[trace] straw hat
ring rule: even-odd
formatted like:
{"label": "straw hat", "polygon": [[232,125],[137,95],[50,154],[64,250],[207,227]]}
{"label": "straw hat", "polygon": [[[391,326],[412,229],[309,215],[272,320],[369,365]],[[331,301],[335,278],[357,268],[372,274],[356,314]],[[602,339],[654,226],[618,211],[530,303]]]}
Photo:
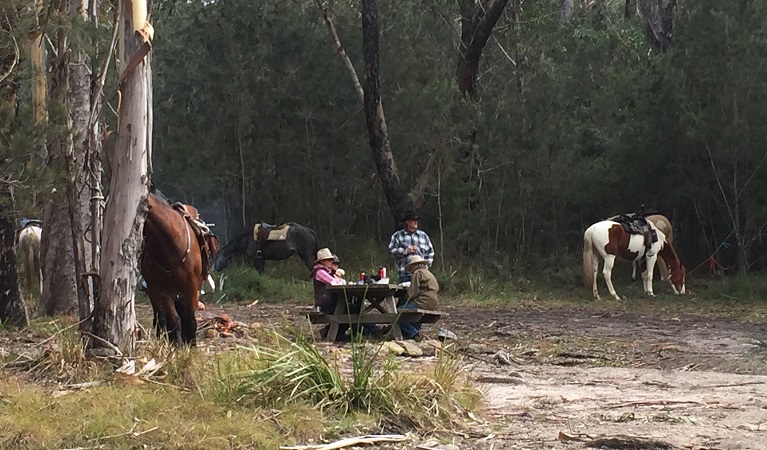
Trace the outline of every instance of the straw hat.
{"label": "straw hat", "polygon": [[428,264],[428,261],[425,260],[420,256],[416,254],[408,257],[405,267],[406,270],[411,272],[416,268],[414,267],[420,264]]}
{"label": "straw hat", "polygon": [[331,261],[334,257],[334,256],[331,251],[327,248],[321,248],[317,253],[315,263],[319,262],[320,261],[330,259]]}

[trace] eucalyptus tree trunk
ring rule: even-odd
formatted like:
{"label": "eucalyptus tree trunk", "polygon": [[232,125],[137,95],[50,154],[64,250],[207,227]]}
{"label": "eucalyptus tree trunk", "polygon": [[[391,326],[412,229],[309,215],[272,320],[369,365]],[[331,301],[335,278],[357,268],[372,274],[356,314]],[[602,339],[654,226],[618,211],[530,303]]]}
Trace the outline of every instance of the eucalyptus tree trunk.
{"label": "eucalyptus tree trunk", "polygon": [[[99,150],[98,130],[100,110],[100,98],[92,99],[92,89],[97,89],[97,85],[93,83],[91,59],[83,49],[73,49],[69,67],[69,83],[70,114],[72,122],[73,142],[72,151],[66,161],[68,176],[68,208],[70,220],[79,316],[84,330],[90,328],[88,321],[92,310],[93,298],[93,286],[85,279],[85,273],[93,273],[93,251],[97,252],[100,241],[100,208],[93,210],[92,200],[95,196],[99,207],[101,169],[99,155],[93,149]],[[70,4],[69,11],[70,17],[85,21],[96,20],[97,0],[80,0]],[[92,214],[96,214],[96,221],[93,220]]]}
{"label": "eucalyptus tree trunk", "polygon": [[[91,84],[90,101],[90,115],[86,129],[87,137],[84,144],[84,149],[87,167],[83,167],[86,174],[89,195],[90,225],[86,239],[89,243],[90,251],[86,253],[87,263],[87,270],[83,275],[87,293],[87,307],[80,306],[80,316],[82,329],[90,329],[92,325],[92,312],[95,305],[100,291],[99,272],[101,261],[101,246],[102,238],[104,201],[102,185],[102,178],[103,166],[101,157],[104,146],[103,141],[102,130],[106,130],[102,113],[103,99],[103,90],[120,29],[115,22],[111,39],[106,50],[106,56],[95,82]],[[100,0],[90,0],[85,14],[86,19],[97,24]]]}
{"label": "eucalyptus tree trunk", "polygon": [[391,210],[395,224],[399,222],[402,215],[409,206],[405,191],[401,183],[391,149],[380,93],[380,73],[378,11],[376,0],[362,0],[361,8],[363,39],[364,72],[362,83],[364,98],[364,108],[369,136],[369,140],[377,170],[381,180],[384,193]]}
{"label": "eucalyptus tree trunk", "polygon": [[118,117],[117,138],[109,198],[106,204],[103,249],[100,271],[100,291],[94,310],[94,333],[99,339],[90,342],[93,347],[98,347],[107,342],[109,347],[115,347],[124,354],[132,354],[135,348],[135,331],[136,319],[134,303],[137,277],[136,270],[143,241],[142,233],[146,212],[146,198],[148,194],[152,122],[151,60],[150,56],[152,28],[147,21],[147,0],[121,0],[118,6],[123,18],[118,17],[118,22],[122,29],[120,35],[120,73],[118,87],[122,99]]}
{"label": "eucalyptus tree trunk", "polygon": [[[44,35],[38,22],[37,27],[29,36],[30,58],[32,67],[33,79],[33,111],[35,124],[39,125],[45,122],[47,117],[46,101],[47,99],[47,83],[45,62],[46,58],[46,50],[44,44]],[[43,7],[43,0],[35,0],[34,5],[37,17],[41,14]],[[43,142],[41,158],[46,158]]]}
{"label": "eucalyptus tree trunk", "polygon": [[[53,118],[61,130],[56,139],[51,142],[48,166],[56,177],[55,189],[50,193],[45,205],[43,220],[44,226],[41,247],[41,256],[44,284],[38,307],[38,315],[51,315],[70,310],[78,304],[78,289],[81,271],[78,262],[79,250],[74,237],[83,233],[78,209],[72,212],[73,203],[72,198],[76,190],[76,160],[73,124],[78,114],[87,116],[87,112],[78,111],[77,107],[82,103],[78,98],[77,85],[72,85],[70,62],[71,58],[67,28],[63,25],[57,30],[56,39],[57,53],[51,97],[65,112]],[[69,15],[69,2],[65,0],[57,0],[53,5],[62,17]]]}

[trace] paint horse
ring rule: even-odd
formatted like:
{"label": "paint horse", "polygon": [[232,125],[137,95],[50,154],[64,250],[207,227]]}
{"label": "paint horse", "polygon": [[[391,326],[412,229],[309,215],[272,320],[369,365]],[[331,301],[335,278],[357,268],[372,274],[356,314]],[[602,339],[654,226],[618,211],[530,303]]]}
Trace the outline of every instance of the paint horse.
{"label": "paint horse", "polygon": [[141,274],[147,285],[146,290],[151,301],[154,312],[154,325],[158,335],[165,334],[172,343],[181,343],[194,345],[197,326],[195,313],[198,308],[201,287],[208,274],[210,261],[218,248],[217,238],[200,219],[197,210],[193,207],[178,203],[171,205],[156,195],[150,193],[147,199],[148,211],[144,227],[145,240],[141,260]]}
{"label": "paint horse", "polygon": [[[656,228],[664,234],[668,243],[673,245],[674,239],[674,235],[673,228],[668,218],[660,214],[650,214],[643,217],[648,221],[652,223]],[[669,269],[662,258],[657,260],[657,265],[659,269],[662,279],[669,280]],[[638,261],[632,261],[632,274],[631,279],[636,281]],[[621,216],[614,216],[607,219],[608,220],[616,220]],[[635,216],[632,214],[628,214],[625,216],[630,217]]]}
{"label": "paint horse", "polygon": [[622,224],[614,221],[606,220],[591,225],[584,233],[583,266],[584,286],[591,289],[595,298],[599,299],[597,284],[597,277],[600,256],[604,263],[602,272],[611,295],[618,300],[620,299],[613,286],[611,279],[611,274],[616,258],[631,261],[640,261],[644,259],[646,263],[646,267],[642,275],[644,293],[654,297],[652,285],[654,267],[659,256],[664,261],[669,270],[669,279],[676,295],[681,295],[685,293],[685,268],[681,263],[676,252],[663,233],[650,221],[649,225],[658,237],[647,250],[644,236],[640,234],[633,234],[625,230]]}
{"label": "paint horse", "polygon": [[43,286],[43,276],[40,258],[42,230],[40,222],[28,220],[18,234],[18,248],[24,271],[27,291],[31,293],[34,279],[36,278],[38,282],[40,295],[42,294]]}

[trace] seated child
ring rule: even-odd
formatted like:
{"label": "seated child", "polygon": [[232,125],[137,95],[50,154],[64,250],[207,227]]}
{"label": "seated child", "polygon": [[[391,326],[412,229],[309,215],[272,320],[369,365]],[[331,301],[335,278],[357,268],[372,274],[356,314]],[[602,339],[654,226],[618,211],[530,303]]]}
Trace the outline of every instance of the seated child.
{"label": "seated child", "polygon": [[338,284],[342,284],[343,285],[347,284],[346,280],[344,279],[345,271],[339,267],[340,259],[337,255],[333,254],[332,271],[334,275],[339,282]]}

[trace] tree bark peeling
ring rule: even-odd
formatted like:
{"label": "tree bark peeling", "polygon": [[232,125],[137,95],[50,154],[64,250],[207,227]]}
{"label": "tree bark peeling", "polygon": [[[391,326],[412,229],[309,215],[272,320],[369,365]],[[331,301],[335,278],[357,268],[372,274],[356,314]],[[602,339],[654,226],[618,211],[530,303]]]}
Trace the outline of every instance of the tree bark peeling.
{"label": "tree bark peeling", "polygon": [[[134,31],[134,1],[126,0],[123,5],[123,39],[125,54],[121,61],[131,61],[120,76],[121,82],[119,86],[122,98],[118,120],[118,131],[113,172],[111,179],[111,189],[104,216],[106,226],[103,238],[103,253],[100,269],[101,288],[94,310],[94,334],[115,345],[125,354],[130,355],[135,349],[136,335],[135,331],[136,319],[134,300],[137,281],[136,271],[143,242],[143,226],[147,211],[146,198],[148,194],[152,123],[151,106],[151,58],[148,34],[139,32],[149,24],[142,24],[140,31]],[[135,9],[146,8],[145,0],[137,0],[144,3]],[[92,342],[93,346],[99,347],[99,342]]]}

